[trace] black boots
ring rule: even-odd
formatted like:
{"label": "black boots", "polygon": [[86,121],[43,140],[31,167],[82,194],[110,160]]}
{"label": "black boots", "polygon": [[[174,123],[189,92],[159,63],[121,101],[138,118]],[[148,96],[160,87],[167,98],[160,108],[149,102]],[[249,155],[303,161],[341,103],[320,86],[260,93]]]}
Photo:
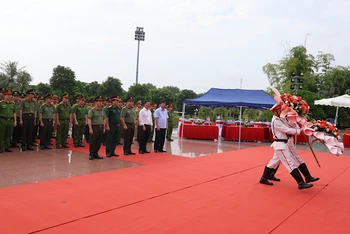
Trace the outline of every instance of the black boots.
{"label": "black boots", "polygon": [[319,178],[315,177],[317,178],[312,177],[305,163],[301,163],[303,164],[300,164],[298,168],[303,175],[304,175],[306,182],[307,183],[314,182],[319,180]]}
{"label": "black boots", "polygon": [[275,169],[270,169],[271,171],[270,176],[268,178],[269,180],[278,181],[279,183],[280,179],[275,177],[275,175],[279,167],[279,166]]}
{"label": "black boots", "polygon": [[272,186],[274,184],[270,182],[268,180],[268,177],[269,179],[273,169],[266,167],[265,166],[264,172],[259,182],[262,184],[264,184]]}
{"label": "black boots", "polygon": [[294,169],[291,173],[291,174],[298,184],[298,188],[301,189],[305,189],[313,187],[313,185],[311,184],[305,183],[298,169]]}

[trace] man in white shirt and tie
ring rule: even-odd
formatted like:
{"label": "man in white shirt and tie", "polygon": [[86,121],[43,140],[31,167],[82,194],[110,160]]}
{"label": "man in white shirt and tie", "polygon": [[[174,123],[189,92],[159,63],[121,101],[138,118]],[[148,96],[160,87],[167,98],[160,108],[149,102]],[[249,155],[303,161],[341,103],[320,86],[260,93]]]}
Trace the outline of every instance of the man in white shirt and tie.
{"label": "man in white shirt and tie", "polygon": [[146,144],[147,146],[148,139],[153,129],[152,114],[150,110],[150,101],[146,100],[144,102],[144,106],[139,113],[139,120],[138,118],[139,124],[138,130],[139,136],[139,153],[142,154],[146,153],[150,153],[151,152],[147,151]]}
{"label": "man in white shirt and tie", "polygon": [[154,152],[165,152],[167,151],[163,150],[165,139],[166,129],[167,131],[168,125],[168,114],[166,108],[166,103],[163,99],[160,103],[160,107],[154,112],[155,121],[156,129],[154,148]]}

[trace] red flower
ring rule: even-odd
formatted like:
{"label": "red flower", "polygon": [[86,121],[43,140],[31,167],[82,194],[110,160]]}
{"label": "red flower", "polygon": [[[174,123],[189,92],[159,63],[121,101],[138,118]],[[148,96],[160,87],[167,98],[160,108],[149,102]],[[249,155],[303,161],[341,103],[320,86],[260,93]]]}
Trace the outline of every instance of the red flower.
{"label": "red flower", "polygon": [[323,129],[326,128],[326,124],[325,123],[321,123],[319,127]]}
{"label": "red flower", "polygon": [[327,128],[331,131],[333,131],[335,129],[334,126],[330,126]]}

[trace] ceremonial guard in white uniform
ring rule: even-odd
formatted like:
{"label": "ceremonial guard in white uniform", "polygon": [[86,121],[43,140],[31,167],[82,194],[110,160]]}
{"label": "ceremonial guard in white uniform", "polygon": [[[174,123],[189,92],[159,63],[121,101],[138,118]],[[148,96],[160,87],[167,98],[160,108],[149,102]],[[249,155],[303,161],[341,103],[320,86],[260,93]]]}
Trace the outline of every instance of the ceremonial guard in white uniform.
{"label": "ceremonial guard in white uniform", "polygon": [[[293,177],[298,184],[298,189],[303,189],[312,187],[313,185],[307,183],[314,182],[320,179],[312,177],[305,163],[296,152],[293,142],[293,135],[299,135],[303,129],[300,129],[298,125],[289,122],[287,118],[281,118],[280,115],[281,111],[282,103],[278,103],[271,108],[274,113],[274,115],[271,123],[271,127],[274,139],[274,143],[271,145],[274,149],[274,153],[273,157],[265,168],[262,176],[260,180],[260,183],[268,185],[274,185],[268,180],[281,181],[274,176],[279,166],[282,163]],[[305,182],[301,175],[300,172],[305,176]]]}

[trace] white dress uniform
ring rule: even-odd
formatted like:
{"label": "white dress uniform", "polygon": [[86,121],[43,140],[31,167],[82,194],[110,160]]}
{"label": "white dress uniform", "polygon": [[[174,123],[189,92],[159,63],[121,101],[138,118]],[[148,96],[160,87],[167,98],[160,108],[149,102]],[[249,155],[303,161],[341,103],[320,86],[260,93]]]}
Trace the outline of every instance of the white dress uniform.
{"label": "white dress uniform", "polygon": [[295,124],[288,122],[287,118],[281,118],[273,115],[271,126],[273,135],[275,140],[271,146],[275,149],[273,157],[268,164],[267,167],[275,169],[282,163],[286,168],[289,172],[289,173],[300,166],[304,162],[297,153],[293,141],[293,137],[290,135],[298,135],[301,133],[301,129]]}

